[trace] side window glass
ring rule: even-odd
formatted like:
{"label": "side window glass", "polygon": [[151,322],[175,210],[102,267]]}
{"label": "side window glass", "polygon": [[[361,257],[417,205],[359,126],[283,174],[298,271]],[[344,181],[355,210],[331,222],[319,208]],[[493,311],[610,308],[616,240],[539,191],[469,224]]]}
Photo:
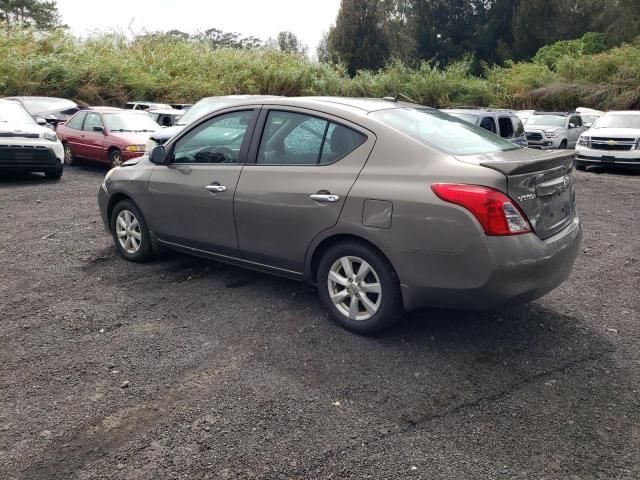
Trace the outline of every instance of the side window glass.
{"label": "side window glass", "polygon": [[86,131],[93,132],[95,127],[103,127],[103,123],[101,118],[99,114],[95,113],[88,113],[85,120],[83,130]]}
{"label": "side window glass", "polygon": [[513,125],[509,117],[500,117],[498,120],[500,128],[500,136],[504,138],[513,138],[514,132]]}
{"label": "side window glass", "polygon": [[582,127],[583,125],[582,118],[580,116],[576,116],[575,118],[574,116],[574,121],[577,127]]}
{"label": "side window glass", "polygon": [[484,117],[481,121],[479,126],[493,133],[497,133],[497,131],[495,121],[492,117]]}
{"label": "side window glass", "polygon": [[328,129],[319,164],[325,164],[332,163],[344,157],[353,151],[365,141],[366,137],[360,133],[343,126],[331,123]]}
{"label": "side window glass", "polygon": [[86,113],[78,113],[78,114],[74,116],[71,120],[67,122],[66,126],[73,129],[79,130],[83,129],[82,128],[83,121],[86,115]]}
{"label": "side window glass", "polygon": [[229,113],[216,117],[200,125],[180,139],[176,144],[173,151],[173,163],[184,164],[204,163],[205,164],[238,163],[240,151],[249,125],[253,115],[254,110]]}
{"label": "side window glass", "polygon": [[268,115],[258,154],[257,164],[313,165],[318,164],[320,158],[323,142],[329,122],[319,118],[298,113],[279,111],[271,111]]}
{"label": "side window glass", "polygon": [[514,115],[511,119],[514,125],[515,134],[514,135],[515,137],[519,137],[523,135],[524,135],[525,131],[524,130],[524,126],[522,121],[519,117],[515,116]]}

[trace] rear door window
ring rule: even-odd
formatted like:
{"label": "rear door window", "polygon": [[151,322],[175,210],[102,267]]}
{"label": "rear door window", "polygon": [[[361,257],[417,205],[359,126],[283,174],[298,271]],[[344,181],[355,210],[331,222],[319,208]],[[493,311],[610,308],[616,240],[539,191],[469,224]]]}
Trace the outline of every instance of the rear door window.
{"label": "rear door window", "polygon": [[66,126],[73,129],[80,130],[82,129],[84,118],[85,120],[86,113],[79,113],[76,115],[66,123]]}
{"label": "rear door window", "polygon": [[491,117],[483,117],[479,125],[480,127],[493,133],[497,133],[496,125],[495,120]]}
{"label": "rear door window", "polygon": [[514,130],[513,125],[509,117],[500,117],[498,120],[500,128],[500,136],[504,138],[514,138]]}
{"label": "rear door window", "polygon": [[257,159],[257,164],[284,165],[320,165],[332,163],[344,157],[365,141],[365,136],[351,129],[311,115],[282,111],[270,111],[267,117]]}

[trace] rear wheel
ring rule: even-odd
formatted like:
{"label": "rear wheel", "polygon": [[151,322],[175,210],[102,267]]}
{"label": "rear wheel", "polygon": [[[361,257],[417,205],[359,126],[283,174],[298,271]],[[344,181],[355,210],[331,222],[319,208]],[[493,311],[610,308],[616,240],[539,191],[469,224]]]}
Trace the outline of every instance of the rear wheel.
{"label": "rear wheel", "polygon": [[320,299],[334,320],[345,329],[360,334],[376,334],[388,328],[398,321],[404,312],[402,304],[398,279],[392,267],[384,256],[376,250],[362,243],[351,241],[335,245],[329,249],[320,261],[317,281]]}
{"label": "rear wheel", "polygon": [[121,151],[116,149],[117,150],[112,150],[109,157],[110,163],[112,168],[114,168],[122,165],[123,161],[123,157]]}
{"label": "rear wheel", "polygon": [[63,146],[64,150],[64,160],[65,164],[69,165],[73,165],[75,162],[75,157],[73,153],[69,144],[64,142]]}
{"label": "rear wheel", "polygon": [[63,168],[61,165],[61,167],[54,169],[48,170],[44,172],[46,178],[54,180],[59,180],[62,176],[63,172]]}
{"label": "rear wheel", "polygon": [[152,248],[150,238],[150,234],[144,218],[142,214],[136,205],[132,201],[127,199],[118,203],[113,210],[110,221],[111,229],[114,242],[121,256],[128,260],[136,262],[143,262],[152,257]]}

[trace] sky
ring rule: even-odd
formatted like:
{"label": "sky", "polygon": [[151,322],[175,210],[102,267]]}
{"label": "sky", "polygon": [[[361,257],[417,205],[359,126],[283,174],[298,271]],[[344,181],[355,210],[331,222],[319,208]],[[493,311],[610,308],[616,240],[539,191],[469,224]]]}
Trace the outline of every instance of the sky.
{"label": "sky", "polygon": [[311,2],[302,0],[122,0],[110,0],[98,3],[84,0],[57,0],[58,8],[63,23],[69,26],[74,35],[85,36],[95,31],[108,30],[117,30],[124,33],[178,29],[189,33],[210,28],[239,33],[243,36],[255,36],[264,40],[270,37],[274,37],[281,31],[291,31],[309,47],[309,51],[313,55],[322,36],[334,22],[339,8],[340,0],[324,0]]}

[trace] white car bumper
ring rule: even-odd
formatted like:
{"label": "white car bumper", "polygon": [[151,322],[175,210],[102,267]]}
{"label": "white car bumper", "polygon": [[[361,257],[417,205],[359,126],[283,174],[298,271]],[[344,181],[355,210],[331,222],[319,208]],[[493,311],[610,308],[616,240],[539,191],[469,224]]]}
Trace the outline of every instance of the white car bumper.
{"label": "white car bumper", "polygon": [[577,163],[584,165],[614,165],[640,167],[640,150],[608,150],[594,149],[579,145],[576,147],[577,157]]}
{"label": "white car bumper", "polygon": [[20,169],[34,171],[41,171],[60,168],[64,162],[64,149],[60,141],[53,142],[49,140],[38,138],[25,138],[13,137],[0,137],[0,168]]}

